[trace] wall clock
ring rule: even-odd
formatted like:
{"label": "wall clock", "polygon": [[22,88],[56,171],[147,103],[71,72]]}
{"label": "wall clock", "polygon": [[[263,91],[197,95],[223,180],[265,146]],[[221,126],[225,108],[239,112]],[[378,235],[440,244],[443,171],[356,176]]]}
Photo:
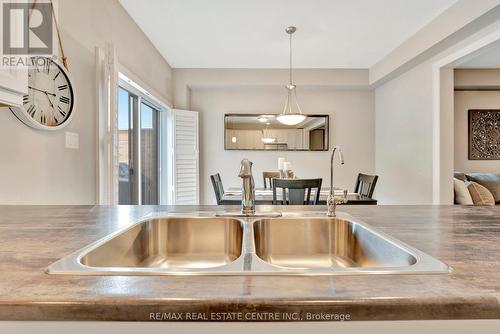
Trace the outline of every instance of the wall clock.
{"label": "wall clock", "polygon": [[63,128],[70,122],[73,114],[74,100],[75,98],[69,75],[65,68],[49,57],[38,56],[30,57],[31,63],[28,70],[28,94],[23,97],[23,106],[10,108],[14,115],[24,123],[36,129],[45,130],[57,130]]}

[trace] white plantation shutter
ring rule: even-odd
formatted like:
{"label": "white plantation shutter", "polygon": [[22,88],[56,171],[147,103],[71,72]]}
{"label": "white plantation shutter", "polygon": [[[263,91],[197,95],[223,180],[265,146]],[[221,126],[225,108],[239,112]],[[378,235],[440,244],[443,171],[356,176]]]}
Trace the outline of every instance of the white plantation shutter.
{"label": "white plantation shutter", "polygon": [[178,205],[195,205],[199,204],[199,169],[198,126],[198,112],[174,109],[173,112],[173,196],[173,204]]}

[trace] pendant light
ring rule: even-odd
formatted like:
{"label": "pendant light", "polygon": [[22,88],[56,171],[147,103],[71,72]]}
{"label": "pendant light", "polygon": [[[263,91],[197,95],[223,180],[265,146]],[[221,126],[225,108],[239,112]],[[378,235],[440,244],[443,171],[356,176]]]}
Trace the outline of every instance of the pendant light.
{"label": "pendant light", "polygon": [[289,78],[289,83],[285,86],[287,90],[287,98],[285,106],[283,112],[277,116],[277,120],[281,123],[287,125],[295,125],[300,123],[306,119],[306,116],[302,112],[297,100],[296,89],[296,85],[293,84],[292,69],[292,34],[296,31],[296,27],[291,26],[284,29],[289,36],[290,57]]}

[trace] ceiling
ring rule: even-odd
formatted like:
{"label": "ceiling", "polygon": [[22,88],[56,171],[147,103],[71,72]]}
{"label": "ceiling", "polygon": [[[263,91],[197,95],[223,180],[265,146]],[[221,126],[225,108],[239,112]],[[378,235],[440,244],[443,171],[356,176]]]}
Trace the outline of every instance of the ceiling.
{"label": "ceiling", "polygon": [[459,68],[477,68],[482,69],[500,68],[500,43],[496,43],[490,47],[486,50],[480,51],[478,55],[467,60],[466,60],[456,67]]}
{"label": "ceiling", "polygon": [[369,68],[453,4],[456,0],[266,0],[150,0],[146,1],[119,0],[124,7],[173,68],[286,68],[288,64],[288,38],[284,30],[286,26],[293,25],[298,26],[294,37],[294,66],[301,68]]}

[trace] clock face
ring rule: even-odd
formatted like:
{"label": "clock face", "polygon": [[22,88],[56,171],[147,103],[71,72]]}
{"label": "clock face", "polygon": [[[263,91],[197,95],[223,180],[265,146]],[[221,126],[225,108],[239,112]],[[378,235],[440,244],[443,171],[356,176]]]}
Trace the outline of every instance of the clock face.
{"label": "clock face", "polygon": [[31,126],[41,129],[56,129],[65,126],[69,121],[72,113],[74,102],[74,93],[66,71],[58,64],[48,57],[31,57],[31,64],[28,70],[28,94],[23,97],[23,106],[17,110],[12,110],[17,116],[22,113],[21,120]]}

